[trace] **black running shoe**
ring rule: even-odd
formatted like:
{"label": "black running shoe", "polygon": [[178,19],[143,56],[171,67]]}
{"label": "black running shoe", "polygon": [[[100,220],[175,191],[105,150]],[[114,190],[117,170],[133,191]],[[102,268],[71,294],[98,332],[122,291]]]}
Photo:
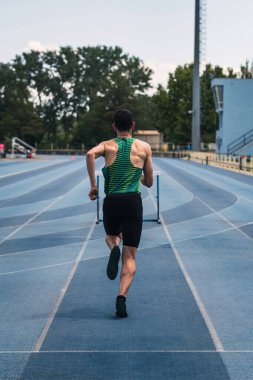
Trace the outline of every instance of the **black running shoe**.
{"label": "black running shoe", "polygon": [[126,308],[126,297],[119,295],[116,300],[116,315],[119,317],[123,318],[128,316],[128,314]]}
{"label": "black running shoe", "polygon": [[118,246],[115,246],[111,251],[107,267],[107,275],[110,280],[114,280],[117,276],[118,272],[118,264],[120,257],[120,250]]}

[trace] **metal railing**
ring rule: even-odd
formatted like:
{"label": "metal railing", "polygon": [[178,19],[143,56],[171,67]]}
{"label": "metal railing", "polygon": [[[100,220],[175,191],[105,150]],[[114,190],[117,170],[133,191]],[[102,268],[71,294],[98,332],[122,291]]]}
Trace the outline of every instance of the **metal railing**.
{"label": "metal railing", "polygon": [[206,152],[189,152],[189,153],[186,159],[200,163],[206,165],[214,166],[219,167],[230,170],[247,173],[253,175],[253,156],[240,155],[230,154],[231,155]]}
{"label": "metal railing", "polygon": [[16,137],[12,138],[12,148],[11,157],[14,158],[15,156],[15,150],[19,151],[21,153],[27,154],[28,152],[31,154],[36,152],[36,149],[24,141]]}
{"label": "metal railing", "polygon": [[233,154],[235,153],[253,141],[253,129],[251,129],[251,130],[241,136],[233,141],[228,145],[227,152],[229,154]]}

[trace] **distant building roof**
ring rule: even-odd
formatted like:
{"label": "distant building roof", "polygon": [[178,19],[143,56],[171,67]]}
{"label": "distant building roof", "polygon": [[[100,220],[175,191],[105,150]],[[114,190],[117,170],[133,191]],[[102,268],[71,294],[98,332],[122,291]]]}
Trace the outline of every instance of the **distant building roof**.
{"label": "distant building roof", "polygon": [[133,134],[138,135],[160,135],[160,132],[156,130],[138,130],[133,132],[135,133]]}

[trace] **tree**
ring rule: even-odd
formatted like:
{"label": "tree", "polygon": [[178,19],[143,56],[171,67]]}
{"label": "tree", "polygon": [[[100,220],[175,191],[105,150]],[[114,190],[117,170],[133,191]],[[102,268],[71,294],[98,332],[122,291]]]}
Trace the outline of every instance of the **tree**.
{"label": "tree", "polygon": [[33,104],[29,99],[29,93],[27,89],[25,81],[17,77],[16,73],[13,69],[10,64],[0,64],[0,135],[1,141],[3,141],[7,144],[9,144],[12,137],[18,137],[33,145],[39,140],[43,132],[42,123],[35,111]]}
{"label": "tree", "polygon": [[[160,85],[152,99],[156,110],[154,114],[155,118],[154,123],[157,128],[164,133],[166,141],[181,145],[187,145],[191,140],[191,119],[192,97],[192,83],[193,65],[186,65],[182,66],[178,66],[173,74],[169,74],[167,89]],[[207,143],[215,141],[215,133],[218,126],[218,121],[215,109],[211,87],[211,79],[217,77],[226,77],[222,68],[218,66],[212,67],[211,64],[207,64],[201,76],[201,141]],[[228,77],[232,78],[236,77],[232,69],[228,67]]]}
{"label": "tree", "polygon": [[246,60],[245,64],[240,66],[241,72],[241,78],[244,79],[252,79],[253,77],[253,62],[252,60],[251,67],[249,65],[249,60]]}
{"label": "tree", "polygon": [[[57,51],[38,52],[34,51],[17,56],[14,60],[12,67],[18,79],[25,84],[29,100],[32,101],[38,115],[42,119],[44,134],[43,141],[56,141],[60,138],[61,142],[71,142],[72,138],[76,145],[79,137],[83,135],[86,139],[93,135],[92,142],[97,136],[97,129],[91,127],[99,122],[101,126],[118,107],[131,107],[135,105],[137,97],[141,96],[150,85],[152,71],[143,65],[142,61],[136,57],[130,57],[118,47],[113,48],[104,46],[72,48],[68,46],[61,48]],[[87,131],[81,130],[88,127]]]}
{"label": "tree", "polygon": [[163,86],[159,86],[157,92],[153,97],[153,100],[157,110],[155,114],[156,118],[154,122],[157,128],[164,133],[166,141],[178,144],[185,144],[190,141],[191,131],[191,114],[190,116],[192,93],[192,81],[193,65],[186,65],[182,66],[178,66],[174,73],[170,73],[166,90]]}
{"label": "tree", "polygon": [[111,77],[111,82],[107,82],[107,89],[105,95],[101,94],[94,99],[90,108],[89,112],[83,112],[78,119],[73,140],[73,144],[76,146],[81,141],[87,148],[95,145],[100,141],[112,138],[115,134],[113,131],[111,124],[112,124],[113,115],[117,109],[126,108],[131,110],[133,114],[138,127],[140,128],[146,122],[148,109],[148,97],[143,95],[135,95],[135,90],[122,70],[123,69],[117,69]]}

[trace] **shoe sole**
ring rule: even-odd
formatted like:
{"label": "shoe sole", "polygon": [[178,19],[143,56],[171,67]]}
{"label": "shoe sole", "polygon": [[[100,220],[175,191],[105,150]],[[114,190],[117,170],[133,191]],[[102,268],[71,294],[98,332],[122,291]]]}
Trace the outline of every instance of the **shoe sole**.
{"label": "shoe sole", "polygon": [[110,280],[114,280],[117,276],[118,272],[118,265],[120,257],[120,250],[118,246],[115,246],[111,251],[107,267],[107,275]]}
{"label": "shoe sole", "polygon": [[126,308],[126,300],[124,300],[124,302],[117,297],[116,304],[116,316],[120,318],[124,318],[129,316],[128,315]]}
{"label": "shoe sole", "polygon": [[122,313],[116,312],[116,316],[120,318],[124,318],[128,317],[127,311],[126,313]]}

